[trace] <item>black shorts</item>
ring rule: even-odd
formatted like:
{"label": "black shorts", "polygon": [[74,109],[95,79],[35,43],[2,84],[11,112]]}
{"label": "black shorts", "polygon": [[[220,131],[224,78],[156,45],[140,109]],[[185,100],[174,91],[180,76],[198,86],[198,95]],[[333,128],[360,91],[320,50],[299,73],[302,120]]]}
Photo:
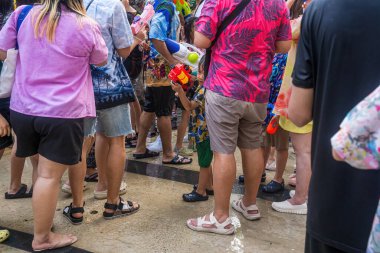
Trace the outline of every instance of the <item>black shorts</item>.
{"label": "black shorts", "polygon": [[[0,98],[0,113],[8,122],[11,126],[10,121],[10,108],[9,110],[10,102],[10,98]],[[4,149],[12,145],[13,143],[13,141],[12,136],[3,136],[5,137],[0,137],[0,150]]]}
{"label": "black shorts", "polygon": [[308,233],[306,233],[305,246],[305,253],[345,253],[345,252],[330,246],[318,240],[312,236]]}
{"label": "black shorts", "polygon": [[171,116],[174,102],[175,94],[171,87],[172,86],[163,86],[161,87],[147,87],[146,89],[145,98],[145,102],[143,110],[146,112],[155,113],[157,117],[166,116]]}
{"label": "black shorts", "polygon": [[28,157],[37,154],[39,154],[51,161],[66,165],[74,165],[80,162],[84,135],[84,119],[69,119],[42,117],[26,115],[11,110],[11,120],[14,131],[17,137],[17,146],[16,157]]}

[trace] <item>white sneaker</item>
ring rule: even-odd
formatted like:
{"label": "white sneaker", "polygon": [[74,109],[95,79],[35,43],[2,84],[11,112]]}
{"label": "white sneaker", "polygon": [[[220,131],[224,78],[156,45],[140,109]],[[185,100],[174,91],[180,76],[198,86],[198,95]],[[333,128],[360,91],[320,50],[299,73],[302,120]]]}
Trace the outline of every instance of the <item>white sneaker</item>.
{"label": "white sneaker", "polygon": [[271,171],[276,171],[276,161],[274,161],[269,164],[267,164],[266,169],[266,170]]}
{"label": "white sneaker", "polygon": [[[98,191],[94,190],[94,198],[98,200],[108,199],[107,198],[108,191],[106,190],[102,191]],[[127,190],[127,183],[124,181],[123,180],[120,187],[119,194],[120,196],[126,194]]]}
{"label": "white sneaker", "polygon": [[295,194],[295,190],[291,190],[289,193],[290,197],[293,198]]}
{"label": "white sneaker", "polygon": [[188,136],[185,136],[183,140],[183,143],[189,143],[189,140]]}
{"label": "white sneaker", "polygon": [[147,148],[151,151],[156,152],[161,152],[163,151],[162,146],[162,142],[160,136],[158,136],[154,143],[149,144]]}
{"label": "white sneaker", "polygon": [[[62,186],[61,191],[67,194],[72,194],[71,186],[68,184],[64,183]],[[87,186],[87,182],[84,181],[83,186],[83,191],[84,191],[88,189]]]}
{"label": "white sneaker", "polygon": [[301,205],[292,205],[287,199],[286,201],[280,202],[273,202],[272,204],[272,208],[277,211],[279,212],[286,213],[294,214],[305,215],[307,214],[307,202]]}

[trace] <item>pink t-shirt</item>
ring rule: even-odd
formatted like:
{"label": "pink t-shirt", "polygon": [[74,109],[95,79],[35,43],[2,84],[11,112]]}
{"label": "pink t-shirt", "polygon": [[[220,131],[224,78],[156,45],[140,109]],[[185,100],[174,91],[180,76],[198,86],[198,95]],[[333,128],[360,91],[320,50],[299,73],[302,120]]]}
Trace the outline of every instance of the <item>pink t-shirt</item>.
{"label": "pink t-shirt", "polygon": [[63,6],[61,16],[56,30],[54,42],[49,42],[46,36],[37,39],[34,34],[34,26],[31,18],[39,13],[41,6],[35,6],[27,16],[21,26],[17,36],[16,27],[18,17],[23,7],[21,6],[12,14],[0,33],[0,49],[5,51],[15,47],[17,37],[19,45],[19,53],[16,71],[15,81],[12,92],[10,109],[28,115],[44,117],[63,118],[74,118],[95,117],[96,115],[93,86],[90,69],[90,64],[99,64],[107,60],[108,51],[96,22],[87,17],[78,18],[76,14],[69,11]]}
{"label": "pink t-shirt", "polygon": [[[289,16],[285,1],[281,0],[251,0],[248,5],[239,15],[222,33],[212,50],[212,58],[208,75],[204,85],[206,88],[224,96],[244,101],[255,103],[267,103],[269,98],[270,86],[269,81],[272,69],[272,61],[275,51],[275,42],[291,40],[291,29],[289,21]],[[196,25],[196,31],[200,32],[211,40],[214,40],[218,28],[222,22],[236,7],[242,1],[230,0],[209,0],[204,3],[201,15]]]}

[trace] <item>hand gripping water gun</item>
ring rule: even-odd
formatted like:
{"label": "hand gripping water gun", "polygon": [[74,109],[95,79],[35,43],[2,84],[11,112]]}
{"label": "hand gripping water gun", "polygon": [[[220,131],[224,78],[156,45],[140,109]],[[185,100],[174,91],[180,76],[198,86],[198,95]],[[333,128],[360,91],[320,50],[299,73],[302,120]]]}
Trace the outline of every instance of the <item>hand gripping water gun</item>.
{"label": "hand gripping water gun", "polygon": [[269,124],[270,125],[268,125],[266,130],[268,134],[273,135],[277,132],[279,125],[279,117],[275,117],[277,116],[273,117]]}
{"label": "hand gripping water gun", "polygon": [[171,80],[176,83],[180,84],[185,92],[190,88],[191,75],[191,71],[188,67],[187,69],[183,64],[177,64],[170,72],[168,76],[170,80]]}
{"label": "hand gripping water gun", "polygon": [[169,52],[171,53],[174,58],[182,63],[192,67],[192,68],[196,69],[198,68],[198,64],[203,54],[199,49],[192,45],[185,43],[179,43],[175,41],[170,39],[165,39],[165,43]]}
{"label": "hand gripping water gun", "polygon": [[155,13],[153,6],[154,5],[148,4],[147,4],[144,9],[143,13],[142,14],[135,17],[132,25],[131,26],[132,31],[134,35],[138,34],[142,28],[146,26],[152,19]]}

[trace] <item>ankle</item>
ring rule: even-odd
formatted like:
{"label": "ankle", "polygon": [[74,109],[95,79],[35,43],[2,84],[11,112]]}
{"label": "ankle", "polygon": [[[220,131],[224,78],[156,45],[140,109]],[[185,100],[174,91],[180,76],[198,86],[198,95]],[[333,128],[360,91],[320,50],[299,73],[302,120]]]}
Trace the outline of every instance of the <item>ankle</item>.
{"label": "ankle", "polygon": [[223,212],[214,211],[214,216],[219,223],[223,223],[225,221],[229,218],[229,213]]}
{"label": "ankle", "polygon": [[256,199],[247,200],[249,199],[245,197],[243,197],[242,201],[244,206],[247,207],[251,206],[252,205],[256,205]]}
{"label": "ankle", "polygon": [[274,181],[281,184],[285,181],[284,180],[283,178],[276,178],[276,177],[272,180]]}

